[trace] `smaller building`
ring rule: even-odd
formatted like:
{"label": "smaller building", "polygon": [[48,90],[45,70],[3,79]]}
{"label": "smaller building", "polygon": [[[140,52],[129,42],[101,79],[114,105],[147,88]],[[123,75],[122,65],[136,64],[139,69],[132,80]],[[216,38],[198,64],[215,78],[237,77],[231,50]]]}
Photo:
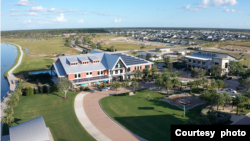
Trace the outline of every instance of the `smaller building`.
{"label": "smaller building", "polygon": [[[162,60],[162,58],[161,55],[156,55],[156,54],[150,54],[151,55],[151,58],[148,59],[152,61]],[[139,58],[146,58],[146,57],[148,53],[141,52],[137,53]],[[154,56],[156,56],[155,58]],[[157,57],[157,58],[156,58]]]}
{"label": "smaller building", "polygon": [[46,126],[43,116],[42,116],[35,118],[25,122],[19,124],[15,126],[9,128],[9,135],[4,136],[3,135],[2,140],[7,141],[54,141],[54,140],[51,133],[49,128],[47,127]]}
{"label": "smaller building", "polygon": [[181,50],[179,51],[174,51],[174,54],[178,54],[179,53],[183,55],[187,55],[186,54],[191,52],[188,50]]}
{"label": "smaller building", "polygon": [[168,48],[156,48],[156,52],[160,52],[160,51],[164,53],[166,52],[170,52],[170,49]]}

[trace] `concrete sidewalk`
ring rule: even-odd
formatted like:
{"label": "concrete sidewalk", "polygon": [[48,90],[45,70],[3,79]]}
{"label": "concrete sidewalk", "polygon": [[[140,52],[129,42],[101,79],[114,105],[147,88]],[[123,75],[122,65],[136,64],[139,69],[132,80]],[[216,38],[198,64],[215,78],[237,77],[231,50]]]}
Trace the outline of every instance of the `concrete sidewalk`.
{"label": "concrete sidewalk", "polygon": [[85,96],[88,93],[82,93],[84,92],[80,93],[75,97],[74,107],[76,115],[79,121],[88,133],[94,138],[98,141],[112,141],[108,138],[103,134],[91,123],[84,110],[83,105],[83,100]]}

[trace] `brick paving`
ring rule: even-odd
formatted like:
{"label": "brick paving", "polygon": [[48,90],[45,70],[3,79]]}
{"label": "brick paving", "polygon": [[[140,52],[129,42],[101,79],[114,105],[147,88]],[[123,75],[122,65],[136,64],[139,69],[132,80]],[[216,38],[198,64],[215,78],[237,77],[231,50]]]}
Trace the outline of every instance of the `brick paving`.
{"label": "brick paving", "polygon": [[[142,139],[138,138],[124,129],[122,128],[109,118],[102,110],[99,104],[99,100],[103,98],[104,97],[115,94],[117,92],[114,90],[109,90],[103,92],[97,91],[90,93],[85,96],[83,100],[83,104],[84,110],[87,116],[93,125],[101,132],[110,139],[114,141],[135,141],[144,140]],[[148,83],[146,84],[139,84],[139,87],[136,89],[147,88],[155,85],[152,83]],[[120,91],[121,90],[125,91],[124,90],[123,88],[119,88],[118,91],[119,93]],[[129,88],[126,90],[131,90],[131,88]]]}

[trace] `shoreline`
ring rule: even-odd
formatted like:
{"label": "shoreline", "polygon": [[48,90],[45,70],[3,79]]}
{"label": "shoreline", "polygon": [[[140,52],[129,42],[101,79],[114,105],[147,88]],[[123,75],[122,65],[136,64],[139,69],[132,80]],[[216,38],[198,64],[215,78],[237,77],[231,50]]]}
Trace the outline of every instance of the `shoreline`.
{"label": "shoreline", "polygon": [[15,65],[16,67],[16,63],[17,64],[19,60],[21,55],[21,50],[20,52],[21,47],[20,49],[16,44],[8,43],[2,42],[5,44],[7,44],[15,46],[17,49],[18,54],[16,59],[13,65],[4,73],[4,77],[7,78],[9,72]]}

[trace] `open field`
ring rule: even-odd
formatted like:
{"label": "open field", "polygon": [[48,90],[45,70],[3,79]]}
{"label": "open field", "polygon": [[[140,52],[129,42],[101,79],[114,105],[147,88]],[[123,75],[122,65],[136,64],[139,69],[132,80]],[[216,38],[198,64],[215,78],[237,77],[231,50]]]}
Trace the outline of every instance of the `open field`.
{"label": "open field", "polygon": [[186,117],[182,117],[184,111],[180,109],[165,102],[159,100],[159,99],[167,96],[155,91],[151,91],[150,95],[150,99],[148,102],[147,98],[148,90],[138,90],[134,96],[109,96],[104,98],[100,100],[100,104],[108,115],[130,131],[148,140],[155,140],[159,141],[162,140],[166,141],[170,141],[170,125],[179,124],[184,124],[188,119],[193,118],[199,117],[199,113],[201,110],[201,106],[196,107],[190,110],[186,111]]}
{"label": "open field", "polygon": [[[61,98],[64,94],[60,93],[44,94],[36,94],[32,96],[21,96],[17,107],[14,108],[14,115],[15,121],[10,125],[13,126],[19,124],[39,116],[43,116],[47,127],[49,127],[55,141],[95,141],[87,132],[82,126],[78,120],[75,114],[74,107],[74,99],[77,93],[72,93],[68,92],[67,96],[70,99],[66,100],[62,100]],[[8,126],[5,124],[3,128],[3,135],[9,134],[8,131]]]}
{"label": "open field", "polygon": [[[54,61],[50,58],[54,57],[55,54],[59,54],[59,53],[67,55],[79,54],[80,52],[78,51],[65,46],[64,47],[64,42],[63,38],[56,38],[52,40],[37,41],[19,42],[21,40],[17,39],[3,40],[4,41],[9,41],[16,43],[22,47],[24,54],[23,58],[22,63],[14,72],[14,74],[19,74],[23,71],[28,71],[45,70],[49,69],[49,68]],[[25,48],[26,48],[30,50],[29,55],[28,56],[24,49]]]}
{"label": "open field", "polygon": [[[110,46],[114,46],[117,51],[130,50],[140,50],[140,47],[143,45],[138,45],[130,43],[122,42],[112,42],[114,43],[110,43],[106,45],[102,45],[103,49],[106,49],[112,47]],[[147,50],[148,49],[152,49],[159,48],[158,46],[145,46]]]}

